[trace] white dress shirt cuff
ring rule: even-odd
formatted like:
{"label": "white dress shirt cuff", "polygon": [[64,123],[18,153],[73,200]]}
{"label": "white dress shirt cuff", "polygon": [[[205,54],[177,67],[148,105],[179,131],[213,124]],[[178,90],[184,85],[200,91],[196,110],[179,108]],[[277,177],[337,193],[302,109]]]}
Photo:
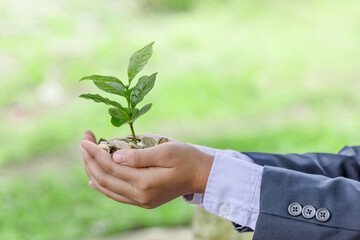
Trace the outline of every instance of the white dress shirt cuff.
{"label": "white dress shirt cuff", "polygon": [[[189,144],[197,148],[201,151],[215,156],[216,152],[220,151],[228,154],[236,158],[253,163],[253,160],[247,155],[240,152],[234,150],[228,149],[225,150],[212,148],[200,145],[194,144]],[[183,199],[188,203],[202,206],[204,197],[204,194],[198,193],[190,193],[183,196]]]}
{"label": "white dress shirt cuff", "polygon": [[210,172],[203,200],[203,207],[210,213],[227,219],[242,226],[247,226],[254,230],[259,213],[260,201],[260,188],[262,177],[263,167],[247,161],[236,158],[230,154],[219,151],[216,152],[214,162]]}
{"label": "white dress shirt cuff", "polygon": [[199,205],[201,206],[203,202],[204,194],[198,193],[192,193],[184,195],[183,194],[183,199],[188,203],[192,204]]}

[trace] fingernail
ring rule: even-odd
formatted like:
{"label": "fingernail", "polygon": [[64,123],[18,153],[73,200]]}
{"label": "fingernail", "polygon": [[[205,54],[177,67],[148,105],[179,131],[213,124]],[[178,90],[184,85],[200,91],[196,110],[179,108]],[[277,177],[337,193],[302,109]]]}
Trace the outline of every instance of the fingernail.
{"label": "fingernail", "polygon": [[90,187],[95,188],[96,188],[96,187],[91,180],[90,180],[88,184]]}
{"label": "fingernail", "polygon": [[125,153],[125,151],[123,150],[118,150],[120,151],[116,151],[113,155],[113,158],[114,162],[122,164],[126,164]]}

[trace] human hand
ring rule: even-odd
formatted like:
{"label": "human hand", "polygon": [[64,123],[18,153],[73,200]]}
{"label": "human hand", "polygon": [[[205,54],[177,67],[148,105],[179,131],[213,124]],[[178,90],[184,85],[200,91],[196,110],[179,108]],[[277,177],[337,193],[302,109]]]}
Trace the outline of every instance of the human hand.
{"label": "human hand", "polygon": [[[96,138],[93,132],[89,130],[86,130],[84,133],[83,141],[88,141],[92,142],[96,144],[97,143]],[[88,185],[94,188],[95,188],[95,186],[91,180],[90,174],[88,168],[87,170],[86,164],[84,158],[84,154],[82,154],[82,159],[86,173],[90,181],[89,181]],[[80,149],[81,153],[83,153],[83,149],[80,144]]]}
{"label": "human hand", "polygon": [[115,152],[112,159],[110,154],[100,148],[96,144],[95,136],[90,132],[86,132],[83,142],[81,144],[81,149],[87,173],[91,181],[89,185],[95,188],[105,195],[119,202],[130,204],[149,209],[159,206],[179,196],[189,193],[204,193],[207,181],[211,168],[213,162],[214,156],[202,152],[196,148],[188,144],[180,143],[174,140],[157,146],[146,149],[126,149]]}

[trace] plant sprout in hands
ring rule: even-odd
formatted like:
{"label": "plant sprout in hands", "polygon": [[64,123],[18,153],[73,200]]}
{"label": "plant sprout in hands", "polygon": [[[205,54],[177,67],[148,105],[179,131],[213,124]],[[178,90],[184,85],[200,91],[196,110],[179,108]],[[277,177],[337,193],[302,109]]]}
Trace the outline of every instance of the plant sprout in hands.
{"label": "plant sprout in hands", "polygon": [[[100,140],[97,146],[95,135],[87,130],[80,147],[85,165],[85,169],[90,179],[89,185],[95,188],[105,195],[119,202],[130,204],[150,209],[161,205],[179,196],[189,193],[204,193],[208,177],[214,160],[214,156],[203,152],[193,146],[160,136],[152,135],[135,135],[133,124],[136,119],[150,110],[152,103],[148,104],[139,109],[137,106],[148,92],[153,88],[157,73],[147,76],[140,77],[136,85],[131,87],[132,81],[147,63],[152,54],[152,42],[140,50],[134,53],[130,60],[128,68],[128,84],[126,85],[116,77],[109,76],[93,75],[85,77],[80,80],[92,80],[97,87],[105,92],[117,95],[126,99],[127,107],[123,106],[119,103],[96,94],[84,94],[80,97],[113,106],[108,110],[111,117],[111,122],[114,126],[119,127],[128,122],[133,136],[122,138],[115,138],[108,140]],[[108,150],[106,152],[100,149]]]}
{"label": "plant sprout in hands", "polygon": [[140,50],[134,53],[130,59],[127,71],[128,75],[128,84],[124,84],[120,79],[112,76],[94,75],[84,77],[79,81],[88,80],[92,80],[95,85],[100,89],[108,93],[114,94],[126,98],[127,106],[122,106],[119,102],[108,99],[97,94],[83,94],[78,97],[92,100],[96,102],[102,103],[113,106],[107,110],[111,116],[111,122],[115,127],[119,127],[127,123],[130,127],[133,141],[137,145],[137,139],[133,126],[136,119],[150,110],[152,103],[147,104],[140,109],[136,107],[143,99],[148,92],[153,88],[156,78],[157,73],[153,73],[151,76],[145,75],[140,77],[134,87],[131,87],[132,82],[136,76],[145,66],[151,57],[152,55],[152,47],[154,43],[153,41]]}

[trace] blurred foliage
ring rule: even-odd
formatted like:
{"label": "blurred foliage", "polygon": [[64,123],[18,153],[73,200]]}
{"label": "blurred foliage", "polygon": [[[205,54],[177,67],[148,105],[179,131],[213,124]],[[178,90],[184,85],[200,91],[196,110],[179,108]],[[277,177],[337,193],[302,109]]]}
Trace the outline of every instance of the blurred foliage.
{"label": "blurred foliage", "polygon": [[151,9],[165,11],[186,11],[191,9],[194,5],[196,1],[192,0],[147,0],[143,0],[146,7],[150,7]]}
{"label": "blurred foliage", "polygon": [[8,240],[19,239],[52,239],[56,240],[77,239],[87,236],[93,237],[117,233],[128,230],[156,226],[175,226],[188,225],[191,218],[191,213],[189,208],[183,200],[179,199],[153,210],[148,210],[111,201],[106,197],[99,194],[95,190],[84,186],[88,178],[84,176],[82,166],[71,167],[66,172],[66,176],[61,172],[57,171],[54,166],[38,174],[35,178],[31,173],[27,176],[19,176],[3,183],[0,192],[0,210],[2,214],[0,218],[0,239]]}
{"label": "blurred foliage", "polygon": [[[213,9],[215,7],[213,6],[227,5],[228,2],[235,1],[233,0],[139,0],[138,2],[141,9],[146,12],[167,13],[186,12],[193,11],[197,9],[203,9],[209,7]],[[253,5],[258,3],[251,3],[252,7]]]}
{"label": "blurred foliage", "polygon": [[360,126],[359,64],[360,18],[360,1],[280,1],[275,4],[268,1],[217,1],[154,1],[138,0],[51,1],[29,0],[20,4],[16,1],[0,1],[0,90],[0,158],[1,172],[0,239],[71,239],[79,239],[89,236],[105,235],[140,227],[171,224],[186,224],[190,222],[191,208],[180,201],[149,211],[114,203],[87,187],[87,181],[77,148],[85,129],[92,129],[98,137],[108,138],[130,134],[127,128],[113,129],[104,107],[76,98],[85,91],[98,92],[96,88],[77,82],[82,76],[97,73],[125,78],[128,58],[134,51],[150,41],[155,41],[152,63],[143,70],[145,75],[159,70],[157,82],[146,100],[155,104],[147,117],[139,120],[136,127],[138,133],[159,133],[184,141],[220,148],[232,148],[240,151],[299,152],[317,151],[336,152],[345,145],[358,145],[358,130]]}

